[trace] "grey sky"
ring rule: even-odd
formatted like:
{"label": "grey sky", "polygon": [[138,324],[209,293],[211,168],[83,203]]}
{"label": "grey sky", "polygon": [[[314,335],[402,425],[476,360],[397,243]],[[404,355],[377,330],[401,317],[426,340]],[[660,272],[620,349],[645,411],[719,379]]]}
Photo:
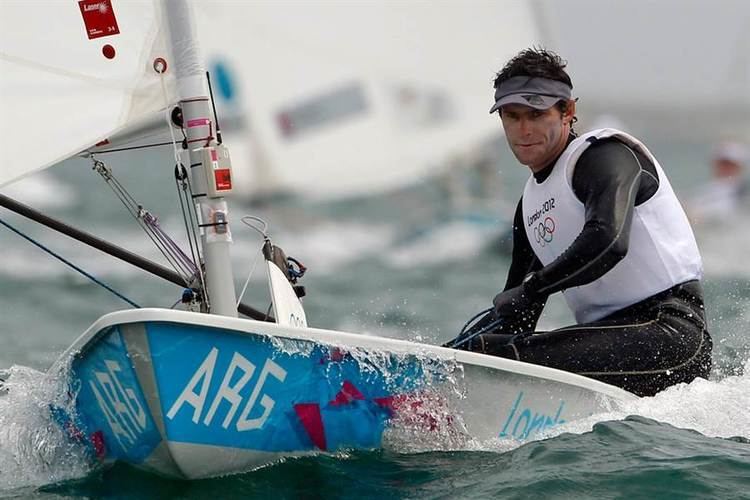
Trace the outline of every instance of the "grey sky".
{"label": "grey sky", "polygon": [[558,50],[568,61],[578,92],[596,100],[633,101],[687,107],[699,99],[725,105],[750,105],[750,0],[536,0],[543,27],[545,45]]}

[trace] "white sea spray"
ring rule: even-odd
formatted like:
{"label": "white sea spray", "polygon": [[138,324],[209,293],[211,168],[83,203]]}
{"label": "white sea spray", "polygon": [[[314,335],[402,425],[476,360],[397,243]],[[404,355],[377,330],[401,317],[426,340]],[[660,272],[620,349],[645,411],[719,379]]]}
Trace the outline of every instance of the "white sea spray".
{"label": "white sea spray", "polygon": [[5,490],[41,485],[84,476],[91,469],[84,450],[70,440],[63,429],[54,419],[51,412],[51,407],[68,408],[71,403],[68,393],[64,375],[51,375],[25,367],[14,366],[4,372],[6,392],[0,396],[0,489]]}

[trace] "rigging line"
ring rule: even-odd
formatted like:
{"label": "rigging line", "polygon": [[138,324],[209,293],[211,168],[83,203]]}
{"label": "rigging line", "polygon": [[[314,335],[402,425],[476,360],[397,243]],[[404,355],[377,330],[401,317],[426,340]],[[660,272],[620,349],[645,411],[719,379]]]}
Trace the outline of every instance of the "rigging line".
{"label": "rigging line", "polygon": [[171,240],[158,225],[158,221],[151,225],[147,219],[156,221],[155,217],[142,207],[113,174],[111,170],[105,163],[95,159],[91,156],[95,164],[94,169],[99,173],[121,202],[172,267],[180,276],[188,287],[194,270],[185,267],[184,262],[180,262],[180,249]]}
{"label": "rigging line", "polygon": [[[264,240],[268,240],[269,239],[267,234],[268,226],[267,222],[261,218],[256,216],[246,215],[241,218],[241,222],[242,222],[249,227],[260,233]],[[255,222],[261,223],[262,229],[255,225]]]}
{"label": "rigging line", "polygon": [[[268,224],[262,218],[255,216],[245,216],[240,219],[243,223],[252,229],[260,233],[264,240],[262,244],[256,253],[254,260],[247,278],[239,295],[238,304],[241,303],[241,300],[245,293],[258,262],[264,246],[269,239],[267,235]],[[262,229],[256,226],[254,222],[262,224]]]}
{"label": "rigging line", "polygon": [[[201,248],[199,244],[198,215],[196,207],[193,201],[194,199],[190,174],[187,174],[187,170],[185,169],[186,174],[185,179],[189,196],[185,201],[187,205],[187,210],[190,221],[190,226],[192,233],[188,235],[189,239],[192,235],[198,256],[198,274],[206,303],[210,306],[210,299],[206,285],[205,275],[202,263]],[[184,170],[184,164],[182,164],[183,168]]]}
{"label": "rigging line", "polygon": [[1,224],[36,246],[50,255],[54,257],[86,277],[95,283],[101,286],[132,306],[136,308],[140,308],[140,306],[95,277],[61,256],[30,237],[24,234],[17,229],[6,222],[2,219],[0,219],[0,224]]}
{"label": "rigging line", "polygon": [[197,270],[196,265],[190,259],[181,249],[169,236],[161,227],[157,218],[147,211],[144,210],[143,221],[148,229],[160,242],[164,252],[168,253],[184,271],[186,276],[191,277]]}
{"label": "rigging line", "polygon": [[[116,196],[121,202],[143,230],[152,242],[167,260],[174,270],[180,273],[180,271],[168,254],[166,254],[165,250],[160,244],[151,230],[143,222],[141,212],[143,209],[129,194],[124,188],[113,176],[111,172],[103,162],[98,162],[102,167],[97,169],[104,179],[108,186],[112,189]],[[102,168],[107,170],[102,171]]]}
{"label": "rigging line", "polygon": [[175,180],[177,190],[188,242],[190,246],[191,254],[195,262],[200,262],[200,248],[198,244],[198,238],[195,232],[194,206],[192,204],[192,195],[187,193],[192,193],[190,177],[182,163],[175,165]]}
{"label": "rigging line", "polygon": [[169,262],[176,271],[181,272],[186,278],[186,285],[191,275],[194,274],[194,264],[189,262],[189,259],[169,237],[161,228],[156,217],[145,209],[135,200],[116,178],[111,177],[112,183],[117,189],[118,195],[123,202],[127,201],[130,205],[129,209],[132,215],[136,220],[162,254]]}
{"label": "rigging line", "polygon": [[254,273],[258,263],[260,255],[262,254],[263,247],[265,243],[258,248],[255,254],[251,268],[237,301],[237,306],[239,306],[246,291],[252,276]]}
{"label": "rigging line", "polygon": [[186,285],[189,286],[190,279],[196,271],[196,266],[189,258],[159,225],[158,218],[146,210],[141,208],[138,215],[137,220],[146,233],[165,258],[169,261],[170,265],[179,273],[181,272]]}
{"label": "rigging line", "polygon": [[137,209],[134,213],[134,215],[142,210],[142,206],[138,202],[127,190],[124,186],[110,171],[111,177],[110,179],[113,184],[121,194],[121,195],[130,205],[133,209]]}
{"label": "rigging line", "polygon": [[[193,245],[193,241],[188,223],[188,216],[186,212],[186,195],[184,192],[187,188],[187,184],[184,184],[184,178],[182,181],[178,176],[184,175],[181,173],[175,176],[175,181],[178,194],[180,208],[182,213],[183,222],[185,227],[187,239],[189,244],[191,255],[194,261],[199,265],[199,261],[196,257],[196,253]],[[175,167],[176,172],[179,172],[180,164]]]}
{"label": "rigging line", "polygon": [[171,137],[175,160],[178,164],[181,163],[181,159],[179,150],[178,150],[175,136],[172,124],[171,115],[172,112],[170,108],[170,105],[166,88],[166,83],[164,77],[164,72],[159,73],[161,86],[165,105],[165,115],[170,134]]}
{"label": "rigging line", "polygon": [[118,180],[114,176],[110,176],[108,179],[122,201],[130,204],[129,210],[133,216],[139,223],[143,230],[147,233],[154,244],[167,259],[176,271],[181,272],[186,278],[186,284],[189,283],[189,279],[195,272],[195,264],[180,250],[179,246],[174,243],[160,226],[156,217],[145,209],[135,200]]}
{"label": "rigging line", "polygon": [[185,272],[177,262],[177,258],[169,252],[166,244],[163,240],[163,236],[154,230],[140,218],[137,218],[137,221],[146,234],[177,273],[182,275],[183,279],[187,285],[188,281],[185,277],[188,273]]}
{"label": "rigging line", "polygon": [[108,183],[118,198],[133,218],[138,219],[143,208],[137,203],[129,199],[129,195],[122,191],[122,188],[116,185],[114,185],[108,182]]}
{"label": "rigging line", "polygon": [[115,178],[110,168],[105,163],[95,159],[91,154],[91,158],[94,163],[94,168],[101,176],[110,188],[132,216],[137,218],[138,211],[135,208],[139,206],[135,201],[127,192],[124,188]]}
{"label": "rigging line", "polygon": [[148,224],[139,220],[141,226],[154,244],[176,272],[182,276],[186,286],[189,286],[189,280],[190,274],[180,262],[179,255],[170,251],[170,247],[168,242],[169,238],[163,232],[155,230]]}
{"label": "rigging line", "polygon": [[[497,318],[483,325],[477,330],[475,330],[480,323],[491,314],[493,308],[489,308],[479,312],[468,321],[461,330],[458,336],[450,341],[443,345],[443,347],[456,348],[462,345],[476,337],[482,334],[487,333],[501,325],[504,321],[503,318]],[[481,316],[483,317],[478,320]]]}
{"label": "rigging line", "polygon": [[[188,204],[186,208],[190,218],[190,225],[193,229],[192,233],[192,237],[194,241],[197,255],[197,261],[193,252],[193,244],[189,230],[187,236],[191,249],[191,253],[195,262],[197,273],[201,283],[201,287],[206,305],[210,310],[210,303],[208,295],[208,290],[206,286],[202,263],[202,259],[200,253],[200,248],[197,237],[195,233],[195,223],[192,212],[196,206]],[[178,149],[171,118],[171,113],[169,106],[168,98],[164,76],[164,72],[160,72],[160,80],[165,106],[165,115],[172,142],[176,165],[183,165],[180,153]],[[189,177],[186,179],[188,188],[192,196],[192,191]],[[180,129],[186,142],[189,142],[182,126]],[[183,219],[185,219],[184,212],[183,210]]]}
{"label": "rigging line", "polygon": [[168,235],[156,222],[157,226],[156,229],[163,240],[165,245],[172,253],[183,268],[188,276],[194,275],[197,271],[197,266],[193,260],[185,254],[179,246]]}
{"label": "rigging line", "polygon": [[[194,233],[194,222],[193,217],[192,198],[187,191],[191,192],[190,175],[182,162],[175,165],[175,180],[180,206],[182,213],[185,226],[187,240],[190,246],[191,255],[196,265],[200,265],[200,248],[198,244],[197,238]],[[193,230],[191,234],[191,226]]]}
{"label": "rigging line", "polygon": [[[186,237],[190,248],[191,256],[196,267],[193,278],[199,278],[200,274],[200,267],[201,263],[197,240],[194,234],[191,234],[192,217],[187,214],[191,214],[188,195],[185,191],[189,188],[186,181],[187,172],[183,171],[183,179],[181,180],[176,176],[175,178],[181,211],[186,232]],[[184,166],[181,165],[175,167],[177,171],[180,166],[184,169]]]}
{"label": "rigging line", "polygon": [[189,260],[175,243],[171,239],[166,232],[161,227],[159,223],[158,218],[145,209],[139,210],[139,221],[144,229],[146,231],[153,236],[155,244],[160,248],[162,252],[169,255],[182,265],[185,265],[185,259]]}

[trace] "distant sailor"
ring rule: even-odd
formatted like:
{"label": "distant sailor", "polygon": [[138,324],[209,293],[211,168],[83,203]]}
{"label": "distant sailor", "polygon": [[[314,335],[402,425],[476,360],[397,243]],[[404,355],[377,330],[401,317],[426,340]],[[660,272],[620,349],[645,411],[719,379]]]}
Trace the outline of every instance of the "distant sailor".
{"label": "distant sailor", "polygon": [[[643,143],[631,135],[612,128],[597,129],[577,137],[573,130],[577,99],[572,99],[572,82],[559,55],[542,49],[525,49],[508,62],[495,79],[495,102],[489,113],[498,112],[511,150],[520,163],[532,170],[514,216],[512,260],[504,290],[494,298],[493,318],[503,319],[499,327],[461,344],[461,348],[566,370],[616,385],[639,395],[652,395],[671,385],[710,375],[712,342],[706,326],[701,284],[702,263],[690,224],[660,164]],[[561,291],[579,324],[548,332],[533,331],[549,295]]]}
{"label": "distant sailor", "polygon": [[690,220],[697,224],[712,223],[733,220],[738,210],[748,209],[747,203],[750,197],[750,184],[744,174],[744,167],[748,157],[748,153],[744,145],[738,142],[727,141],[719,143],[714,151],[711,163],[712,179],[698,193],[688,200],[687,209]]}

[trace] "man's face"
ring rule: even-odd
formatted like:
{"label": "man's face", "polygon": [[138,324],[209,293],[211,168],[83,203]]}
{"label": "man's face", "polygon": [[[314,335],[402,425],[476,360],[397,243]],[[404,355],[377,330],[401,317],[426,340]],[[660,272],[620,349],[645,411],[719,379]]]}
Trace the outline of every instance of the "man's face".
{"label": "man's face", "polygon": [[726,159],[716,159],[713,163],[714,173],[715,177],[720,178],[727,178],[740,177],[742,173],[742,168],[740,164]]}
{"label": "man's face", "polygon": [[570,124],[575,111],[575,102],[571,100],[568,109],[564,115],[556,106],[544,110],[540,110],[520,104],[509,104],[502,107],[501,112],[501,119],[509,145],[519,162],[527,166],[534,172],[539,171],[551,162],[564,149],[570,129]]}

